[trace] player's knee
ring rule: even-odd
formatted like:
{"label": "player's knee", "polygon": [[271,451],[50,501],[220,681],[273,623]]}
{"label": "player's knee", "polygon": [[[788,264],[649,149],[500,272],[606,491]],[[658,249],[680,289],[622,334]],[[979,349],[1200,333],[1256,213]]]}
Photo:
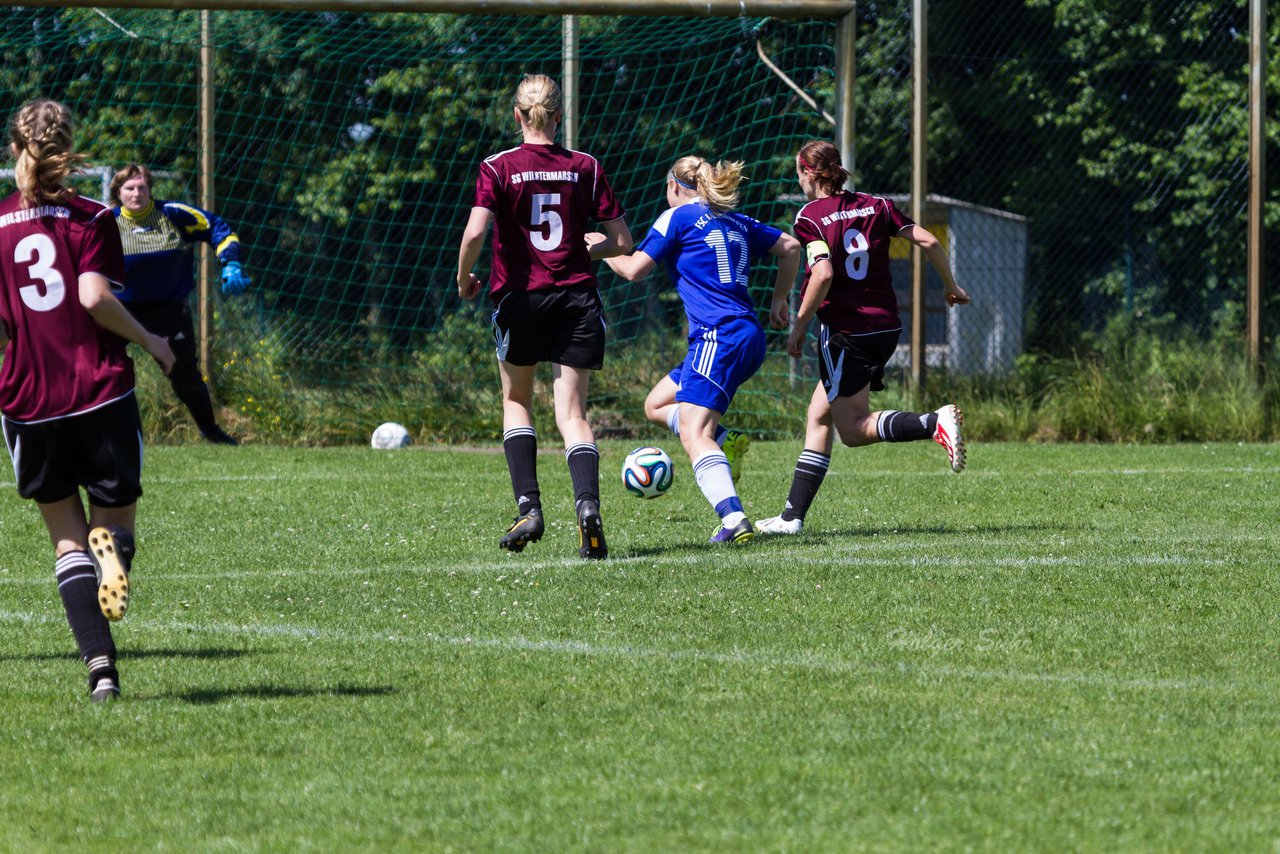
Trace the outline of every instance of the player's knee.
{"label": "player's knee", "polygon": [[836,432],[841,444],[847,447],[859,447],[875,443],[878,439],[873,429],[868,434],[868,419],[858,419],[853,422],[842,427],[838,426]]}
{"label": "player's knee", "polygon": [[512,406],[522,408],[523,410],[531,412],[532,404],[532,392],[521,389],[517,390],[509,390],[504,393],[503,400],[504,406]]}

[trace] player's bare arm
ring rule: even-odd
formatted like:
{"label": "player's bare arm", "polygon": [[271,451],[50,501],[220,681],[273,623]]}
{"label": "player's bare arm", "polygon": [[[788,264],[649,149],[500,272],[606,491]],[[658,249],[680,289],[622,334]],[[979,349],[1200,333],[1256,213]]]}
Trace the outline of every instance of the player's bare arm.
{"label": "player's bare arm", "polygon": [[802,355],[803,346],[809,325],[826,298],[833,280],[833,269],[829,259],[822,259],[812,265],[808,284],[787,343],[788,354],[797,358]]}
{"label": "player's bare arm", "polygon": [[634,243],[624,217],[601,224],[605,233],[596,232],[588,233],[585,237],[589,256],[594,261],[625,255],[633,250]]}
{"label": "player's bare arm", "polygon": [[800,263],[800,243],[796,238],[783,232],[769,252],[779,259],[770,314],[771,325],[778,329],[786,328],[789,319],[788,302],[790,291],[794,286]]}
{"label": "player's bare arm", "polygon": [[653,258],[643,251],[638,251],[631,254],[605,258],[606,262],[615,273],[628,281],[639,281],[648,276],[656,268],[656,263]]}
{"label": "player's bare arm", "polygon": [[108,280],[98,273],[81,273],[78,278],[78,290],[80,303],[99,325],[129,341],[138,345],[157,361],[167,376],[173,366],[175,358],[167,339],[149,332],[136,320],[111,292]]}
{"label": "player's bare arm", "polygon": [[945,298],[949,306],[970,303],[970,297],[957,283],[951,270],[946,254],[937,238],[930,232],[916,224],[900,232],[901,236],[920,247],[943,279],[945,292]]}
{"label": "player's bare arm", "polygon": [[486,208],[473,207],[461,242],[456,280],[459,296],[468,300],[473,299],[481,289],[482,283],[472,270],[480,255],[493,217],[492,212]]}

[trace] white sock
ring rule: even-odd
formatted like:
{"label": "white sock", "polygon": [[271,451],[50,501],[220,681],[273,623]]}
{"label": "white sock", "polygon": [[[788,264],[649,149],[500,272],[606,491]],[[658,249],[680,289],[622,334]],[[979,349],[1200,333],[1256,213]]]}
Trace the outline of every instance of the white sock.
{"label": "white sock", "polygon": [[720,517],[725,527],[733,527],[745,519],[742,506],[732,480],[730,467],[726,457],[722,451],[711,451],[698,456],[693,465],[696,480],[701,491]]}
{"label": "white sock", "polygon": [[679,404],[675,404],[671,409],[667,417],[667,424],[671,432],[678,437],[680,435],[679,424]]}

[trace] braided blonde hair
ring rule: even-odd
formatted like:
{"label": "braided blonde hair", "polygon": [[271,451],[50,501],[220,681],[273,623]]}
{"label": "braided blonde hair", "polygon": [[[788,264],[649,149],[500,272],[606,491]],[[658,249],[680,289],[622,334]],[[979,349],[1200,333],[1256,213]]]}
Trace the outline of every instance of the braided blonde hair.
{"label": "braided blonde hair", "polygon": [[62,185],[63,180],[75,171],[87,158],[73,150],[74,121],[69,109],[59,102],[51,100],[34,100],[23,105],[10,121],[9,132],[11,142],[16,149],[15,181],[26,205],[33,206],[42,200],[64,201],[75,193]]}
{"label": "braided blonde hair", "polygon": [[696,156],[683,156],[672,165],[671,174],[683,185],[694,188],[698,195],[714,210],[721,213],[731,210],[740,202],[738,187],[742,180],[744,163],[740,161],[719,161],[714,166],[703,158]]}

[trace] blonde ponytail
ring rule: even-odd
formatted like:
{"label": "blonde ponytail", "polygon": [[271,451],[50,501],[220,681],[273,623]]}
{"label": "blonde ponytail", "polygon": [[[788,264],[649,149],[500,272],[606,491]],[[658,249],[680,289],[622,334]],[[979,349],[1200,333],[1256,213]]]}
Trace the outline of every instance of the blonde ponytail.
{"label": "blonde ponytail", "polygon": [[713,166],[702,157],[691,155],[678,158],[669,171],[678,184],[693,191],[715,211],[725,212],[736,207],[740,199],[737,189],[742,180],[743,161],[721,161]]}
{"label": "blonde ponytail", "polygon": [[704,160],[695,173],[697,193],[714,210],[722,213],[734,209],[740,201],[738,187],[743,178],[744,163],[740,161],[720,161],[714,166]]}

